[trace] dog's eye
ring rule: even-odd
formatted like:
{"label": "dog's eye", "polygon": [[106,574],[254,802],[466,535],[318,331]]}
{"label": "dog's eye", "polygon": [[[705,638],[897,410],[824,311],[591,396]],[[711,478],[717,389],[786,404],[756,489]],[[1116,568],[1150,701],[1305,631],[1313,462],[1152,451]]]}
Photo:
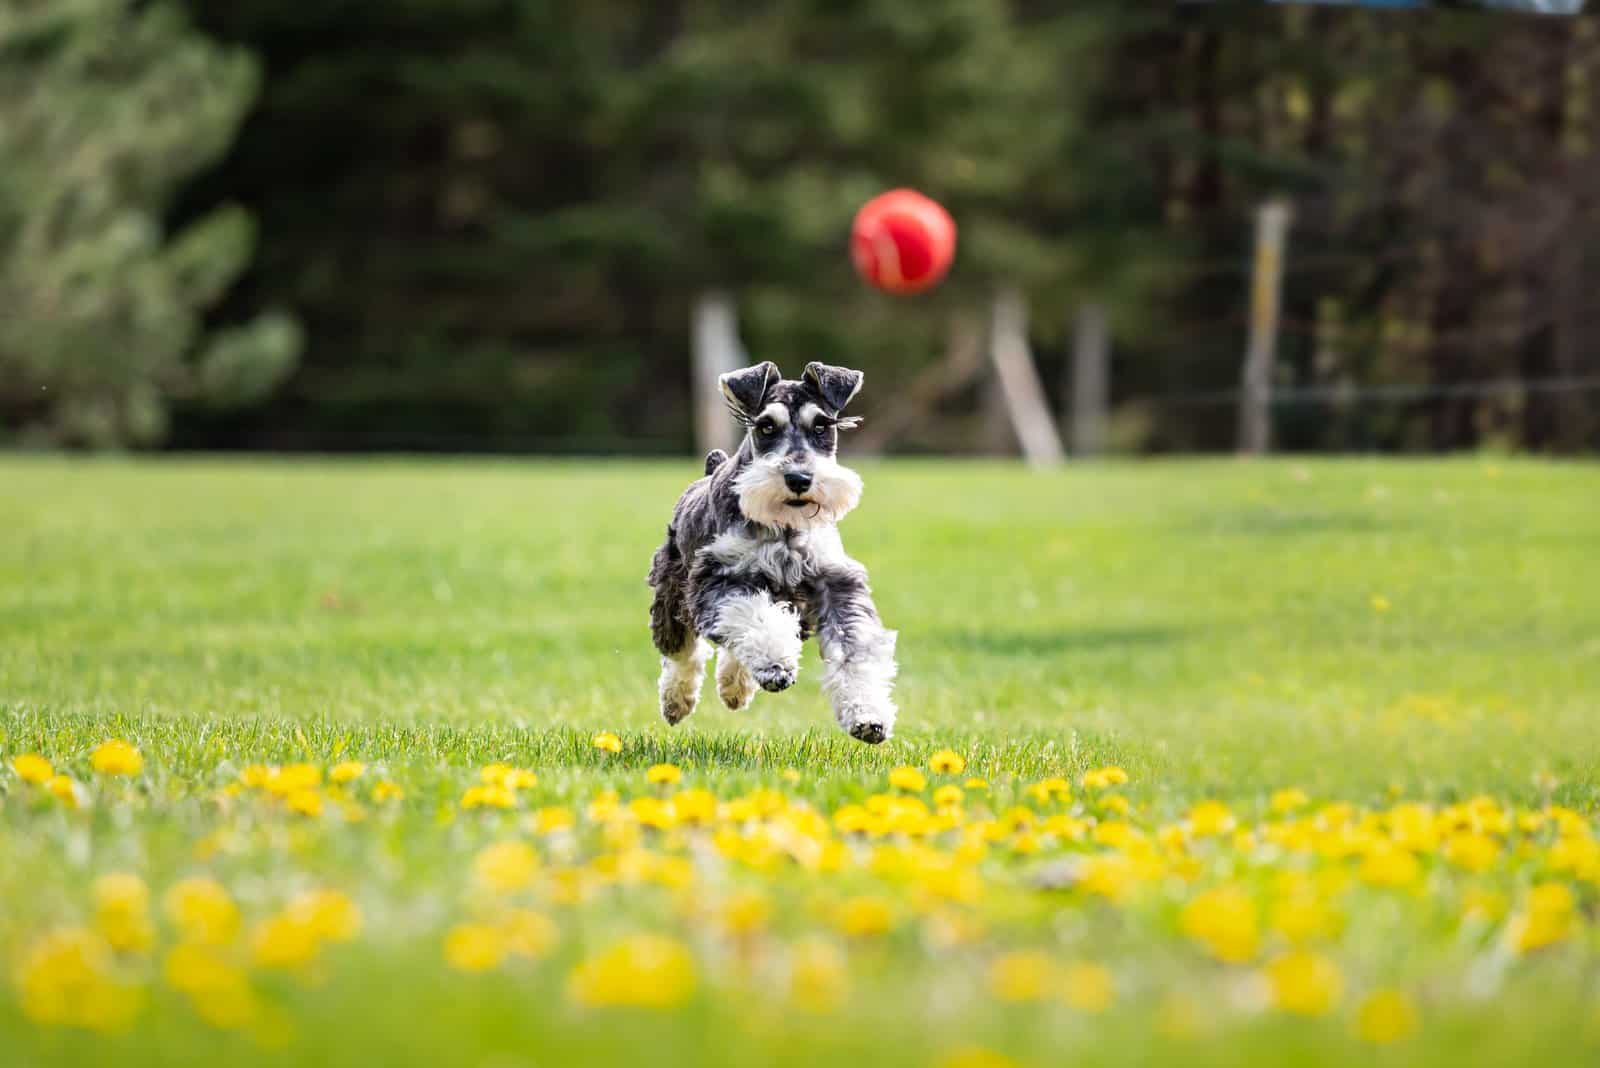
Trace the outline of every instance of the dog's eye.
{"label": "dog's eye", "polygon": [[813,433],[817,438],[825,440],[829,432],[832,428],[832,424],[819,422],[813,428]]}
{"label": "dog's eye", "polygon": [[757,433],[764,437],[771,437],[776,431],[776,427],[774,423],[768,420],[763,420],[756,425]]}

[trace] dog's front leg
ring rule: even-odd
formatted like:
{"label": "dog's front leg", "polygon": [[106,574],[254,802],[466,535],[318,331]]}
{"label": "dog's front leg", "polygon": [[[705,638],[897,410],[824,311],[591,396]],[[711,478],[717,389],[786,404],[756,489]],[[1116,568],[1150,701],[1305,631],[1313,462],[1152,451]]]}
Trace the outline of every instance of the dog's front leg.
{"label": "dog's front leg", "polygon": [[828,575],[819,582],[817,616],[819,639],[824,666],[823,689],[829,698],[840,726],[855,738],[870,744],[879,744],[891,736],[896,714],[891,688],[898,669],[895,659],[896,633],[884,628],[871,597],[864,571],[849,569]]}
{"label": "dog's front leg", "polygon": [[801,653],[800,620],[792,605],[774,600],[767,590],[718,576],[701,576],[695,598],[697,628],[723,646],[764,690],[778,692],[794,684],[797,678]]}

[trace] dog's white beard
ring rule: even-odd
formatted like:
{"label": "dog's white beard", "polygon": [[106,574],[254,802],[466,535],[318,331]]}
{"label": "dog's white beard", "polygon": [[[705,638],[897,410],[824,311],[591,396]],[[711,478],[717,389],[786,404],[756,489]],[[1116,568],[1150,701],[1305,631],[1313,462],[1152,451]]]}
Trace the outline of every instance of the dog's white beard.
{"label": "dog's white beard", "polygon": [[863,487],[860,475],[831,458],[818,457],[812,471],[812,485],[804,495],[809,503],[793,507],[786,503],[798,496],[785,485],[783,466],[760,459],[752,460],[734,481],[742,513],[752,521],[774,527],[785,527],[795,530],[809,530],[835,524],[859,503]]}

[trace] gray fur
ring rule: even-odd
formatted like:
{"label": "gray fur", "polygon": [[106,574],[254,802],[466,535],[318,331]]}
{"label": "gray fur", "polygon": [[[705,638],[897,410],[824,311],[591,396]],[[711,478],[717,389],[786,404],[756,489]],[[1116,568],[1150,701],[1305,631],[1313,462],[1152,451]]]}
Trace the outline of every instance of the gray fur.
{"label": "gray fur", "polygon": [[895,712],[889,692],[894,673],[894,634],[884,629],[872,600],[865,567],[845,554],[835,522],[855,504],[861,481],[835,461],[838,429],[852,424],[838,415],[859,388],[861,373],[812,363],[804,380],[781,380],[772,364],[762,364],[723,376],[723,392],[749,430],[731,458],[716,449],[706,458],[706,475],[692,483],[680,498],[649,573],[652,637],[663,658],[662,711],[672,723],[688,715],[683,696],[692,686],[697,694],[701,666],[693,651],[702,639],[719,646],[719,691],[730,708],[748,704],[751,681],[772,692],[789,687],[798,672],[798,642],[818,633],[822,644],[826,689],[842,726],[860,740],[876,743],[889,737]]}

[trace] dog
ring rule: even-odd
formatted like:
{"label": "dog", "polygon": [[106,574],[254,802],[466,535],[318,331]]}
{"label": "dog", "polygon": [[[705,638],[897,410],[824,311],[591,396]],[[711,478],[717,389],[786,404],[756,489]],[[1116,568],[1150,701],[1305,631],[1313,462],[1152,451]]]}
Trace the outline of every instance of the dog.
{"label": "dog", "polygon": [[664,541],[654,555],[647,580],[654,592],[650,613],[652,637],[661,658],[659,693],[662,716],[675,726],[696,708],[707,663],[715,645],[717,691],[730,710],[748,708],[758,688],[777,693],[796,683],[803,640],[817,635],[823,662],[822,686],[841,728],[863,743],[880,744],[891,736],[895,720],[896,632],[885,629],[872,599],[865,567],[845,554],[836,524],[861,500],[862,478],[837,461],[838,434],[860,422],[841,413],[863,386],[861,371],[811,362],[800,380],[786,380],[771,361],[723,374],[718,382],[728,408],[747,432],[733,456],[715,449],[705,458],[705,476],[692,483],[677,502]]}

